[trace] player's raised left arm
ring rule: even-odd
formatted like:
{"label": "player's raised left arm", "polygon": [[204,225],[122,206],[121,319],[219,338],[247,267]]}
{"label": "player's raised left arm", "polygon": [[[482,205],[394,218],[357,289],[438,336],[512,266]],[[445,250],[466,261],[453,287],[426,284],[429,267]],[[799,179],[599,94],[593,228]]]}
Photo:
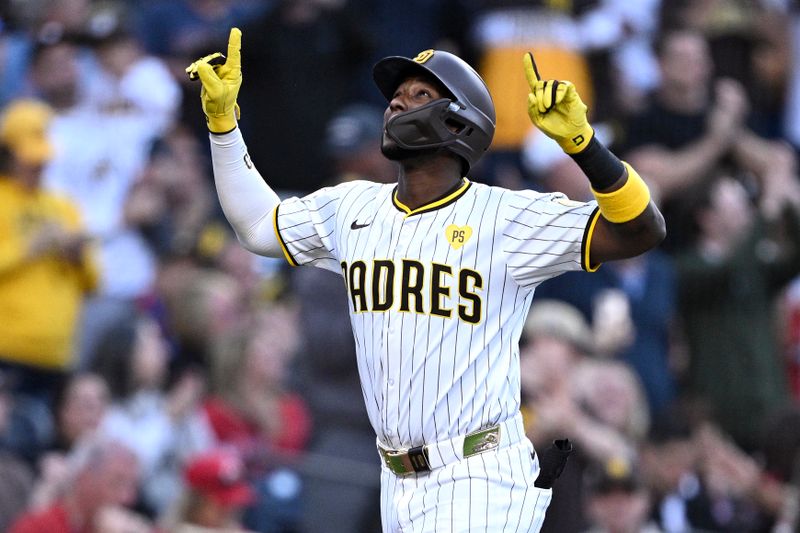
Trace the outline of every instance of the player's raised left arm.
{"label": "player's raised left arm", "polygon": [[237,123],[239,112],[237,98],[242,82],[241,59],[241,31],[237,28],[231,28],[226,56],[220,53],[211,54],[199,59],[185,69],[191,80],[199,79],[201,83],[200,97],[209,130],[214,177],[218,196],[225,215],[243,246],[252,252],[271,257],[281,257],[283,253],[274,230],[271,214],[280,201],[276,193],[268,186],[252,163]]}
{"label": "player's raised left arm", "polygon": [[596,264],[615,259],[622,259],[638,255],[656,246],[664,239],[666,232],[663,216],[651,200],[648,187],[635,170],[629,165],[619,160],[616,156],[597,140],[587,118],[587,107],[582,101],[574,85],[567,81],[541,79],[532,54],[526,53],[524,57],[525,72],[531,91],[528,97],[528,112],[532,122],[544,133],[558,142],[562,149],[574,159],[588,177],[601,214],[592,230],[589,252],[590,263]]}

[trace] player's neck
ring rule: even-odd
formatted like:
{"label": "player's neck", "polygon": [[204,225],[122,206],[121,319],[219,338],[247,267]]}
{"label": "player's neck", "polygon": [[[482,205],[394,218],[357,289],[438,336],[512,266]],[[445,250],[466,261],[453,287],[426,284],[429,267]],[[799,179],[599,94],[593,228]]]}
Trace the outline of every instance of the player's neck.
{"label": "player's neck", "polygon": [[397,192],[397,199],[412,210],[418,208],[444,196],[449,192],[457,188],[462,182],[462,178],[459,165],[450,159],[437,159],[418,166],[402,165],[398,179]]}

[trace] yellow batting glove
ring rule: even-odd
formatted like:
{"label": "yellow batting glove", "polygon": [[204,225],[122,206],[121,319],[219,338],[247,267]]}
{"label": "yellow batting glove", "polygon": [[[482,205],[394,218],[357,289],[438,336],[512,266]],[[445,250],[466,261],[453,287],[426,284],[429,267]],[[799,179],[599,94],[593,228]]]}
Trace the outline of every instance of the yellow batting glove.
{"label": "yellow batting glove", "polygon": [[215,53],[207,55],[197,60],[187,67],[186,67],[185,71],[191,81],[195,81],[199,79],[198,72],[198,66],[202,63],[210,63],[212,66],[224,64],[226,58],[225,55],[219,52],[215,52]]}
{"label": "yellow batting glove", "polygon": [[574,85],[570,81],[547,80],[541,79],[532,54],[528,52],[523,57],[526,77],[531,91],[528,96],[528,113],[533,124],[548,136],[557,141],[564,151],[569,154],[575,154],[587,147],[594,133],[587,120],[587,107],[582,101]]}
{"label": "yellow batting glove", "polygon": [[237,28],[232,28],[230,32],[227,54],[227,58],[221,53],[211,54],[197,60],[185,69],[190,79],[194,80],[199,78],[202,84],[201,91],[201,104],[206,117],[209,130],[213,133],[226,133],[236,128],[239,115],[239,108],[236,101],[242,81],[241,64],[241,31]]}

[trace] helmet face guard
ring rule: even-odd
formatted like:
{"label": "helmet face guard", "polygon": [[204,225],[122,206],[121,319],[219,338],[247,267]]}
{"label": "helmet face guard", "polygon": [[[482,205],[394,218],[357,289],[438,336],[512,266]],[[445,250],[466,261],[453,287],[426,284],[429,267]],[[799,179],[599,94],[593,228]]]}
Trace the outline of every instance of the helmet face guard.
{"label": "helmet face guard", "polygon": [[422,74],[434,78],[450,93],[451,98],[443,98],[414,109],[396,115],[387,121],[386,134],[403,150],[420,150],[443,149],[458,155],[464,162],[467,170],[474,165],[490,145],[495,130],[495,114],[493,102],[484,82],[470,66],[459,58],[446,52],[427,50],[412,60],[404,57],[388,57],[378,62],[373,69],[373,78],[388,102],[400,83],[410,76]]}
{"label": "helmet face guard", "polygon": [[449,106],[454,105],[449,99],[439,99],[415,109],[398,114],[389,119],[386,125],[386,133],[400,147],[407,150],[436,148],[448,145],[455,141],[456,137],[445,126],[444,117]]}

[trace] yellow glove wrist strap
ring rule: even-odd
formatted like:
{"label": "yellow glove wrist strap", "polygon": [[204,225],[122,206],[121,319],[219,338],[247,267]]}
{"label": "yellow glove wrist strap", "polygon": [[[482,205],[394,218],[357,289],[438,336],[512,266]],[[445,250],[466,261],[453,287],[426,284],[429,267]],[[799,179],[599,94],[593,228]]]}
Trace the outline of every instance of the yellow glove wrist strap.
{"label": "yellow glove wrist strap", "polygon": [[592,127],[587,122],[581,131],[574,135],[568,138],[561,138],[557,140],[558,143],[564,152],[571,155],[576,154],[584,150],[588,145],[594,134]]}
{"label": "yellow glove wrist strap", "polygon": [[235,129],[237,124],[235,118],[232,116],[212,117],[207,117],[207,124],[208,128],[211,133],[226,133]]}
{"label": "yellow glove wrist strap", "polygon": [[232,114],[206,115],[207,125],[208,128],[211,133],[221,134],[230,132],[237,127],[240,116],[240,106],[235,102]]}
{"label": "yellow glove wrist strap", "polygon": [[630,221],[639,216],[647,207],[651,198],[649,189],[646,184],[634,169],[627,163],[623,162],[627,172],[627,181],[620,189],[607,193],[602,193],[592,189],[593,194],[597,201],[602,216],[613,223],[622,223]]}

